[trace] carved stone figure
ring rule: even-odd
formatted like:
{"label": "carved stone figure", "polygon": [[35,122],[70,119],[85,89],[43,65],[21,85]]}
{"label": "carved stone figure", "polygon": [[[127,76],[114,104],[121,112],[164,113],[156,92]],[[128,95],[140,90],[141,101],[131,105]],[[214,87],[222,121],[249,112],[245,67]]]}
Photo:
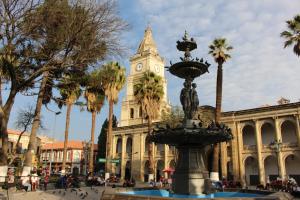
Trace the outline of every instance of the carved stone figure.
{"label": "carved stone figure", "polygon": [[194,114],[195,111],[196,113],[198,108],[199,102],[199,101],[196,89],[197,86],[196,83],[192,83],[192,88],[190,93],[192,94],[190,94],[191,98],[191,109]]}
{"label": "carved stone figure", "polygon": [[185,118],[187,119],[191,119],[191,95],[190,97],[191,86],[190,82],[186,81],[185,81],[183,85],[184,85],[184,87],[181,91],[180,97],[180,101],[182,105],[184,113],[185,113]]}

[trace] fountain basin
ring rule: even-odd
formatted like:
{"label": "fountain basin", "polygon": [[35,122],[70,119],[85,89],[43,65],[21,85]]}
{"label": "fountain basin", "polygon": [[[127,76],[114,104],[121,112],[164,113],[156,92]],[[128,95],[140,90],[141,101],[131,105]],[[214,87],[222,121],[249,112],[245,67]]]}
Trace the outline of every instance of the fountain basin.
{"label": "fountain basin", "polygon": [[252,193],[232,192],[218,192],[206,195],[205,194],[201,195],[187,195],[173,194],[166,190],[143,190],[139,191],[135,191],[123,192],[121,194],[131,195],[144,196],[149,196],[162,197],[179,198],[177,199],[186,198],[198,199],[207,198],[233,198],[238,197],[251,198],[260,197],[264,196],[264,195]]}

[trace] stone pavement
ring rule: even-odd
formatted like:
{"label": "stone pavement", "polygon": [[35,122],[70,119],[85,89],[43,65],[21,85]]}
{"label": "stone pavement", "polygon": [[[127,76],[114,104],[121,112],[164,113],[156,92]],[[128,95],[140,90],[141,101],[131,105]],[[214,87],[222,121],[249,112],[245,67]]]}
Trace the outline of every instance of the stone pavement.
{"label": "stone pavement", "polygon": [[93,187],[93,190],[89,187],[83,187],[79,189],[67,189],[67,192],[63,189],[51,190],[45,191],[27,192],[23,192],[9,193],[9,200],[83,200],[81,199],[90,200],[100,200],[102,192],[105,190],[112,190],[111,187]]}

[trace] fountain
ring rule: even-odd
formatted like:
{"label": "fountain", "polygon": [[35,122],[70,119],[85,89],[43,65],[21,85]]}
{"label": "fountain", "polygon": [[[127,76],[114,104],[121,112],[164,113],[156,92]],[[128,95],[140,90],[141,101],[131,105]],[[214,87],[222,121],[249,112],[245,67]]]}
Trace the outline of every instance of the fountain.
{"label": "fountain", "polygon": [[150,188],[148,189],[139,189],[115,193],[103,193],[101,200],[122,199],[139,200],[143,199],[152,200],[187,198],[191,199],[208,198],[230,199],[236,197],[240,199],[266,199],[266,195],[268,195],[267,199],[292,199],[292,197],[285,194],[280,194],[264,191],[237,190],[232,192],[215,192],[211,189],[212,184],[209,178],[207,168],[206,170],[204,159],[205,155],[205,147],[217,143],[228,141],[232,139],[231,130],[223,124],[212,122],[207,123],[207,120],[203,120],[200,115],[196,116],[199,104],[198,96],[196,90],[196,84],[193,83],[194,79],[208,72],[209,63],[201,59],[191,57],[191,52],[198,47],[193,37],[189,39],[186,31],[182,41],[177,41],[177,49],[184,52],[184,57],[180,57],[181,61],[171,65],[168,70],[174,75],[185,80],[180,95],[180,99],[184,113],[184,122],[176,127],[171,127],[167,124],[163,126],[162,125],[155,127],[149,139],[157,144],[168,144],[176,147],[178,152],[177,164],[172,179],[172,189],[169,191]]}
{"label": "fountain", "polygon": [[231,131],[227,126],[213,122],[207,127],[204,127],[201,119],[195,119],[199,104],[196,88],[196,83],[192,83],[194,79],[208,72],[209,63],[198,58],[194,59],[191,56],[191,52],[198,47],[193,37],[189,39],[186,31],[182,41],[177,41],[177,49],[184,52],[184,58],[181,57],[181,62],[178,62],[168,67],[170,73],[185,80],[180,95],[180,100],[184,113],[184,120],[183,124],[175,128],[171,128],[168,126],[155,128],[149,139],[156,143],[172,145],[176,147],[178,152],[178,158],[172,183],[172,189],[175,194],[193,195],[206,194],[210,193],[210,187],[211,183],[209,179],[208,172],[204,163],[204,148],[209,145],[222,142],[228,141],[232,139]]}

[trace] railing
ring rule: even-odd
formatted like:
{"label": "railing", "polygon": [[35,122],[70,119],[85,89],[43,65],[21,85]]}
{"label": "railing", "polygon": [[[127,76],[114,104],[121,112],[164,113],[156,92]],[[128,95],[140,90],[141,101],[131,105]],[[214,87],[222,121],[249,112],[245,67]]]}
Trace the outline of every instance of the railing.
{"label": "railing", "polygon": [[244,145],[243,149],[245,150],[243,151],[252,150],[256,150],[256,145]]}

